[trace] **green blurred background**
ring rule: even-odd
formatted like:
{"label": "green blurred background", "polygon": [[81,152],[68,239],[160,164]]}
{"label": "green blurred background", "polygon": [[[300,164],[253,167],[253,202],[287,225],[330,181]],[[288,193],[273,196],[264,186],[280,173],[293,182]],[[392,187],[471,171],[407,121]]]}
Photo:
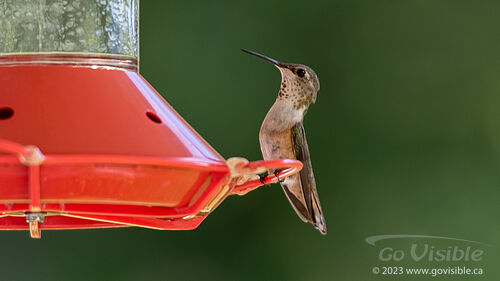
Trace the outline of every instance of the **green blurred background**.
{"label": "green blurred background", "polygon": [[[445,236],[478,241],[496,245],[484,248],[486,254],[482,262],[457,264],[484,268],[485,274],[477,280],[498,280],[500,273],[494,268],[500,261],[496,256],[500,226],[499,198],[500,192],[500,22],[498,1],[372,1],[368,0],[320,1],[214,1],[141,1],[141,73],[194,128],[224,157],[242,156],[252,160],[261,159],[258,138],[260,124],[277,94],[281,74],[270,64],[241,52],[239,48],[249,48],[283,61],[307,64],[318,73],[321,83],[317,103],[310,108],[305,124],[320,196],[329,231],[326,238],[297,218],[278,185],[263,187],[242,197],[230,197],[194,231],[157,231],[141,229],[46,231],[40,241],[29,239],[28,232],[0,232],[2,280],[365,280],[471,280],[468,276],[415,277],[374,275],[371,267],[384,265],[377,257],[379,248],[365,243],[365,237],[382,234],[416,234]],[[421,267],[417,262],[403,262],[404,266]],[[387,242],[407,247],[410,242]]]}

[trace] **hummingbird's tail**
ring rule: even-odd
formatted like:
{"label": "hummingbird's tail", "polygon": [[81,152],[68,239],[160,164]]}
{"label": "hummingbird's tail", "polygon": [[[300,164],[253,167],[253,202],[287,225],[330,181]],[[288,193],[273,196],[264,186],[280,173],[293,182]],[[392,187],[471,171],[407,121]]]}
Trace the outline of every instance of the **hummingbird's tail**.
{"label": "hummingbird's tail", "polygon": [[281,185],[285,194],[296,213],[304,222],[312,224],[321,234],[326,235],[327,231],[326,223],[322,212],[314,181],[310,181],[304,180],[304,175],[297,174],[284,179]]}
{"label": "hummingbird's tail", "polygon": [[317,195],[313,196],[313,200],[312,209],[313,213],[312,215],[313,221],[312,223],[316,229],[317,229],[322,233],[320,234],[326,235],[327,233],[327,229],[326,224]]}

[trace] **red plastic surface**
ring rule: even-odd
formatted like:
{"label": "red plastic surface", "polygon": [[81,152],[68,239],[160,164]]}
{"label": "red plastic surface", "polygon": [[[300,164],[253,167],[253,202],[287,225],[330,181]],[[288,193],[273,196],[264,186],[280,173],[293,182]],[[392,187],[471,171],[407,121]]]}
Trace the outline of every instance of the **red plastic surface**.
{"label": "red plastic surface", "polygon": [[[111,226],[109,222],[118,220],[114,216],[160,219],[156,228],[171,229],[173,221],[183,217],[196,215],[221,189],[229,180],[229,172],[224,159],[203,140],[163,99],[137,72],[128,70],[84,67],[71,65],[0,65],[0,111],[7,109],[13,110],[13,115],[7,118],[0,117],[0,139],[8,140],[11,146],[4,141],[3,148],[11,152],[0,152],[0,210],[5,214],[20,212],[38,211],[68,215],[62,224],[50,215],[40,228],[66,228]],[[26,167],[18,159],[25,145],[35,145],[46,155],[43,165]],[[104,214],[112,217],[83,223],[78,215],[92,215],[99,216]],[[0,228],[27,228],[27,224],[13,225],[1,222],[13,218],[3,217],[0,222]],[[188,220],[181,220],[186,222],[185,227],[190,230],[194,224]],[[176,222],[174,229],[183,229],[182,223]],[[39,188],[28,188],[33,185]]]}

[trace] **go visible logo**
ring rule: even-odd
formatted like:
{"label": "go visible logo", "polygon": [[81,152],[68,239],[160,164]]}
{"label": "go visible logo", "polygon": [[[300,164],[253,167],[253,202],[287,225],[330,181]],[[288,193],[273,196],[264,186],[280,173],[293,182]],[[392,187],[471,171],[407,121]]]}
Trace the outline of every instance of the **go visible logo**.
{"label": "go visible logo", "polygon": [[[406,247],[393,247],[389,246],[381,248],[378,252],[378,256],[379,260],[384,262],[410,260],[417,262],[421,261],[438,262],[451,262],[468,261],[477,262],[482,260],[484,256],[484,251],[480,246],[490,246],[476,241],[437,236],[415,235],[379,235],[368,237],[364,240],[369,244],[376,247],[376,242],[383,240],[396,239],[409,239],[418,240],[422,239],[426,243],[412,243]],[[442,245],[444,241],[461,245],[455,245],[437,246],[436,243],[430,243],[429,241],[438,242]]]}

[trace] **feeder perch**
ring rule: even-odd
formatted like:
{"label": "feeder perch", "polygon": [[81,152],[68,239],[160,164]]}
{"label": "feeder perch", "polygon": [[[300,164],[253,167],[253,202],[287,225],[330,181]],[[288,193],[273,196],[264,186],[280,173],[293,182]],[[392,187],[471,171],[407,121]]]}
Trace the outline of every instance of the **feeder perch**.
{"label": "feeder perch", "polygon": [[[41,238],[41,230],[119,227],[133,226],[167,230],[186,230],[195,228],[230,194],[244,194],[262,185],[256,175],[271,169],[282,169],[277,176],[282,178],[298,172],[302,167],[301,161],[285,159],[249,162],[243,158],[224,159],[187,124],[138,72],[138,0],[82,1],[54,0],[49,2],[29,1],[10,1],[0,7],[3,16],[0,22],[0,145],[0,230],[29,230],[32,238]],[[277,182],[276,176],[268,175],[263,180],[265,184]]]}

